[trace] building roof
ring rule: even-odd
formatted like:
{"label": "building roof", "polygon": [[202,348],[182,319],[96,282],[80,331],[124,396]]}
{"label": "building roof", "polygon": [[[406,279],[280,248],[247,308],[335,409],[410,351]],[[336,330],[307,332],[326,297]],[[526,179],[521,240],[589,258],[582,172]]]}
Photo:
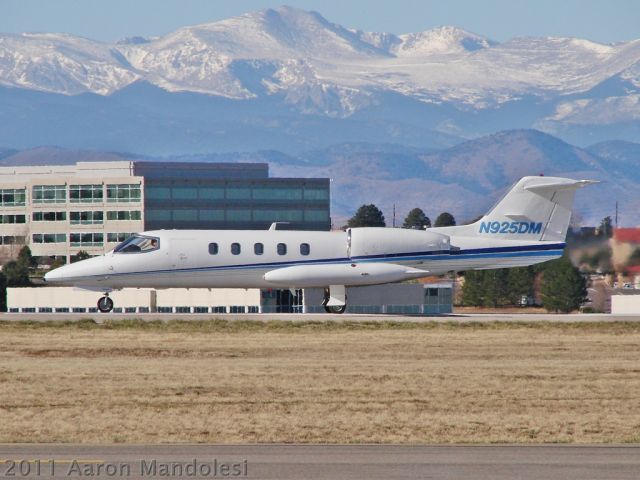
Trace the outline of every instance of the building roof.
{"label": "building roof", "polygon": [[231,162],[169,162],[147,161],[135,161],[133,164],[133,171],[135,175],[143,176],[147,179],[152,178],[182,178],[205,179],[265,179],[269,178],[269,167],[267,163]]}
{"label": "building roof", "polygon": [[615,241],[623,243],[636,243],[640,244],[640,228],[616,228],[613,233],[613,237]]}

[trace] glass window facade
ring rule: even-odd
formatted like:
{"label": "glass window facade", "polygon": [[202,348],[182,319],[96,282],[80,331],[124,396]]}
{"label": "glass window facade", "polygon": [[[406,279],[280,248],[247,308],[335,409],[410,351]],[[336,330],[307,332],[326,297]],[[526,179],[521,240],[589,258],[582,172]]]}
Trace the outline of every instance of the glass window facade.
{"label": "glass window facade", "polygon": [[66,234],[62,233],[53,234],[43,233],[37,234],[32,234],[32,242],[40,244],[45,243],[64,243],[68,240]]}
{"label": "glass window facade", "polygon": [[275,222],[279,221],[298,222],[303,221],[303,214],[302,210],[294,209],[255,209],[253,212],[253,219],[258,221]]}
{"label": "glass window facade", "polygon": [[63,211],[59,212],[32,212],[32,221],[36,222],[45,221],[67,221],[67,213]]}
{"label": "glass window facade", "polygon": [[69,198],[71,203],[98,203],[103,202],[103,186],[100,184],[90,184],[86,185],[69,185]]}
{"label": "glass window facade", "polygon": [[104,220],[104,215],[102,211],[71,211],[70,214],[70,224],[74,225],[77,224],[102,224]]}
{"label": "glass window facade", "polygon": [[129,211],[126,210],[122,211],[107,211],[107,220],[114,221],[122,221],[141,220],[142,216],[140,211]]}
{"label": "glass window facade", "polygon": [[326,210],[304,210],[304,217],[305,221],[312,222],[322,222],[329,221],[329,212]]}
{"label": "glass window facade", "polygon": [[163,186],[145,186],[145,198],[148,200],[166,200],[171,199],[171,188]]}
{"label": "glass window facade", "polygon": [[0,244],[3,245],[20,245],[24,244],[26,240],[26,236],[18,236],[8,235],[6,236],[0,236]]}
{"label": "glass window facade", "polygon": [[116,202],[120,203],[135,202],[140,202],[141,198],[141,184],[107,184],[107,202]]}
{"label": "glass window facade", "polygon": [[179,210],[173,210],[172,215],[173,219],[179,221],[198,221],[198,210],[192,209],[181,209]]}
{"label": "glass window facade", "polygon": [[[271,178],[246,178],[242,176],[230,178],[193,174],[213,167],[206,165],[193,169],[191,164],[181,174],[176,173],[172,178],[166,175],[145,177],[144,191],[145,213],[144,218],[146,230],[179,228],[188,229],[267,229],[272,222],[286,222],[290,225],[286,228],[308,230],[330,230],[329,179]],[[246,167],[242,165],[233,171],[242,172]],[[165,167],[155,166],[158,171]]]}
{"label": "glass window facade", "polygon": [[234,200],[246,200],[251,199],[251,187],[229,186],[226,190],[226,198]]}
{"label": "glass window facade", "polygon": [[13,206],[24,206],[26,202],[26,189],[22,188],[23,189],[0,189],[0,206],[4,207]]}
{"label": "glass window facade", "polygon": [[251,210],[245,209],[229,209],[226,213],[226,220],[229,222],[246,222],[251,221]]}
{"label": "glass window facade", "polygon": [[253,198],[257,200],[302,200],[302,188],[294,188],[278,186],[260,186],[253,189]]}
{"label": "glass window facade", "polygon": [[22,224],[26,223],[26,215],[18,214],[20,215],[13,215],[9,214],[11,215],[0,215],[0,224]]}
{"label": "glass window facade", "polygon": [[224,221],[225,217],[225,213],[223,209],[200,209],[199,212],[199,220],[204,221],[212,221],[219,222]]}
{"label": "glass window facade", "polygon": [[198,198],[206,200],[210,200],[223,199],[225,198],[225,190],[224,186],[201,186],[198,190]]}
{"label": "glass window facade", "polygon": [[198,189],[193,186],[175,186],[171,188],[172,199],[177,200],[193,200],[198,198]]}
{"label": "glass window facade", "polygon": [[34,185],[32,189],[32,201],[34,204],[51,203],[66,203],[66,185]]}
{"label": "glass window facade", "polygon": [[304,200],[329,200],[329,189],[320,188],[304,187]]}
{"label": "glass window facade", "polygon": [[171,221],[171,210],[155,209],[150,209],[145,211],[145,217],[147,221],[164,221],[168,222]]}
{"label": "glass window facade", "polygon": [[104,234],[96,232],[88,232],[84,233],[70,233],[70,242],[71,246],[77,246],[81,247],[86,246],[104,246]]}

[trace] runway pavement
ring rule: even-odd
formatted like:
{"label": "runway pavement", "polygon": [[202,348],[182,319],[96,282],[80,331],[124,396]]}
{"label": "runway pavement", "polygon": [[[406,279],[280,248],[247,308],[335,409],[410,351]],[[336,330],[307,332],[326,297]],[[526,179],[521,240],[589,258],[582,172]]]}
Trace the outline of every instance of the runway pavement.
{"label": "runway pavement", "polygon": [[515,322],[533,322],[540,321],[563,322],[597,322],[620,321],[640,321],[640,315],[612,314],[519,314],[515,313],[495,314],[460,314],[436,315],[431,316],[423,315],[361,314],[303,314],[297,313],[241,314],[216,314],[134,313],[101,314],[97,313],[0,313],[0,321],[75,321],[91,319],[99,323],[108,320],[122,320],[137,319],[145,321],[159,321],[182,320],[186,321],[222,319],[232,321],[244,320],[259,321],[268,321],[277,320],[294,322],[299,321],[331,321],[342,322],[346,321],[363,322],[490,322],[496,321]]}
{"label": "runway pavement", "polygon": [[415,446],[383,445],[250,445],[222,446],[212,445],[116,446],[54,445],[0,445],[0,478],[211,478],[292,479],[329,479],[333,480],[372,479],[465,479],[482,480],[519,479],[523,480],[556,479],[570,480],[599,479],[636,479],[640,477],[640,446],[614,445],[584,446],[560,445],[512,446]]}

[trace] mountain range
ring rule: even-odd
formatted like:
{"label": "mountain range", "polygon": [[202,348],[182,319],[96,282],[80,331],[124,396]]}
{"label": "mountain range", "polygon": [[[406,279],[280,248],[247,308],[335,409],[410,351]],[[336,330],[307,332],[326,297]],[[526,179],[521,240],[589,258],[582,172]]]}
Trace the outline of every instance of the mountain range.
{"label": "mountain range", "polygon": [[448,209],[462,222],[477,217],[521,175],[541,174],[596,179],[603,182],[578,193],[578,212],[584,224],[597,224],[602,217],[612,214],[618,200],[622,225],[640,225],[640,40],[607,45],[576,38],[524,37],[502,42],[449,26],[408,34],[368,32],[335,24],[316,13],[287,7],[252,12],[226,20],[181,28],[162,37],[131,37],[111,44],[59,33],[0,34],[0,165],[64,163],[86,160],[145,159],[191,161],[258,161],[270,163],[272,175],[332,177],[332,215],[338,227],[363,203],[377,203],[391,224],[395,204],[399,224],[408,210],[419,205],[431,218]]}
{"label": "mountain range", "polygon": [[268,162],[272,176],[331,177],[333,226],[342,226],[361,204],[374,203],[384,211],[388,225],[393,224],[393,211],[396,206],[396,225],[400,225],[411,207],[420,207],[433,219],[442,211],[449,211],[461,222],[468,221],[484,213],[521,176],[542,174],[601,180],[600,184],[578,191],[576,204],[577,224],[597,225],[602,218],[615,213],[615,202],[619,201],[621,225],[630,226],[640,224],[640,168],[640,144],[616,141],[599,143],[585,149],[574,146],[547,134],[533,130],[513,130],[501,132],[462,143],[453,147],[435,151],[393,144],[345,143],[295,154],[271,150],[209,154],[194,154],[163,157],[144,156],[130,153],[105,152],[42,147],[20,151],[0,150],[0,166],[19,165],[73,163],[77,161],[124,160],[247,162]]}
{"label": "mountain range", "polygon": [[640,141],[640,40],[607,45],[576,38],[516,38],[501,43],[448,25],[418,33],[400,34],[367,32],[334,24],[317,13],[282,7],[253,12],[221,21],[185,27],[158,38],[133,37],[111,44],[64,34],[46,33],[0,34],[0,145],[23,149],[52,143],[67,148],[111,149],[158,155],[264,149],[277,149],[297,153],[345,142],[393,143],[436,150],[500,130],[535,128],[581,146],[611,140]]}

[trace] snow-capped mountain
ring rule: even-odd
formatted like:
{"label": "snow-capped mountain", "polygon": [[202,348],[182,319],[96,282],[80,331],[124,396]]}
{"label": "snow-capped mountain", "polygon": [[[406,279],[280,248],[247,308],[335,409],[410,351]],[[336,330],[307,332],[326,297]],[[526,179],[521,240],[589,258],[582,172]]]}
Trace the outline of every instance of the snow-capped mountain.
{"label": "snow-capped mountain", "polygon": [[150,39],[135,37],[110,45],[64,34],[0,34],[0,86],[73,96],[86,92],[108,97],[140,81],[170,92],[190,92],[240,101],[267,99],[300,114],[339,118],[371,117],[373,111],[391,113],[397,120],[414,124],[419,116],[430,130],[469,138],[501,128],[534,127],[561,135],[580,144],[603,139],[597,129],[624,125],[625,139],[636,140],[640,130],[640,40],[608,45],[572,38],[518,38],[502,43],[453,27],[440,27],[422,32],[399,35],[350,29],[327,21],[320,14],[287,7],[253,12],[221,21],[186,27],[161,37]]}
{"label": "snow-capped mountain", "polygon": [[89,92],[105,95],[111,94],[141,77],[127,66],[122,65],[119,60],[120,54],[109,46],[101,43],[65,34],[28,34],[16,35],[0,34],[0,84],[15,87],[72,95]]}
{"label": "snow-capped mountain", "polygon": [[245,98],[264,93],[251,83],[261,84],[268,90],[297,84],[301,76],[307,81],[322,82],[329,86],[368,89],[378,87],[411,95],[456,98],[481,108],[487,99],[500,102],[524,93],[545,92],[565,95],[588,90],[616,74],[638,87],[640,82],[640,40],[616,45],[605,45],[575,38],[520,38],[501,44],[454,27],[441,27],[422,32],[400,35],[349,30],[326,20],[320,14],[286,7],[250,13],[218,22],[187,27],[151,41],[123,42],[111,45],[62,34],[1,35],[0,40],[0,80],[2,84],[73,95],[85,91],[107,95],[138,79],[143,79],[169,90],[197,91],[234,98]]}

